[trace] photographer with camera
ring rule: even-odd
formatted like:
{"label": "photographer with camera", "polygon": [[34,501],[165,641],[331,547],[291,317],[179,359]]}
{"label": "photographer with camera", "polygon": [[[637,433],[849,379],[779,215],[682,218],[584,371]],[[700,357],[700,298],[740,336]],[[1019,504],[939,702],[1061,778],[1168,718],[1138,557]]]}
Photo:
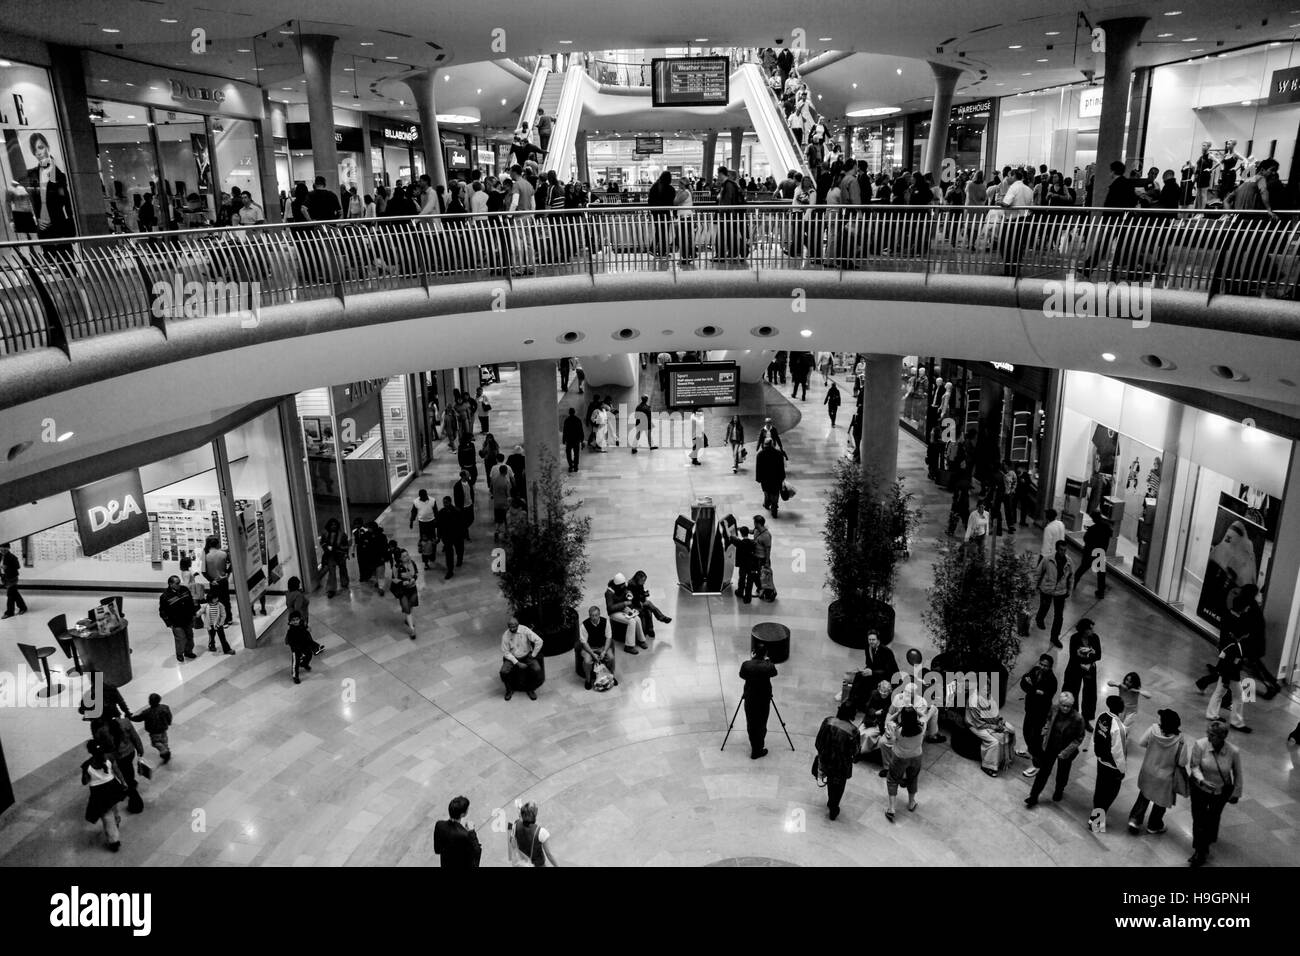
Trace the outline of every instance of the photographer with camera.
{"label": "photographer with camera", "polygon": [[752,651],[751,659],[741,663],[739,674],[745,685],[743,698],[747,724],[747,731],[751,745],[751,759],[757,759],[767,755],[768,751],[764,746],[768,716],[771,708],[772,694],[771,679],[779,675],[775,666],[768,658],[766,646],[760,644]]}

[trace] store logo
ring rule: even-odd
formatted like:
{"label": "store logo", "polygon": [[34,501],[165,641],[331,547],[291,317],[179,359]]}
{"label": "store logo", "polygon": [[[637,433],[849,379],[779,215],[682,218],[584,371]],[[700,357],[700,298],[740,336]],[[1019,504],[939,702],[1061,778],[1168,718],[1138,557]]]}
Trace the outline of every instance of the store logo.
{"label": "store logo", "polygon": [[409,142],[413,142],[418,139],[418,132],[414,126],[402,129],[395,129],[384,126],[383,133],[385,138],[388,139]]}
{"label": "store logo", "polygon": [[136,937],[151,935],[152,894],[147,892],[99,893],[82,893],[77,885],[73,885],[68,893],[57,893],[51,896],[50,926],[58,928],[129,928]]}
{"label": "store logo", "polygon": [[259,282],[211,282],[185,281],[183,276],[176,274],[170,283],[164,280],[157,281],[151,289],[152,295],[151,314],[157,318],[189,318],[227,316],[241,318],[241,328],[253,328],[258,325],[261,298]]}
{"label": "store logo", "polygon": [[133,515],[142,515],[142,510],[133,496],[127,495],[123,503],[116,501],[110,501],[102,506],[92,506],[87,511],[87,519],[92,530],[99,532],[110,526],[129,519]]}
{"label": "store logo", "polygon": [[173,79],[169,81],[171,97],[177,100],[205,101],[219,104],[225,101],[226,95],[222,89],[194,86],[179,80]]}
{"label": "store logo", "polygon": [[1044,283],[1044,295],[1043,316],[1051,318],[1068,318],[1085,317],[1132,319],[1134,329],[1150,327],[1152,282],[1134,283],[1125,281],[1107,282],[1076,282],[1071,276],[1063,281],[1051,280]]}

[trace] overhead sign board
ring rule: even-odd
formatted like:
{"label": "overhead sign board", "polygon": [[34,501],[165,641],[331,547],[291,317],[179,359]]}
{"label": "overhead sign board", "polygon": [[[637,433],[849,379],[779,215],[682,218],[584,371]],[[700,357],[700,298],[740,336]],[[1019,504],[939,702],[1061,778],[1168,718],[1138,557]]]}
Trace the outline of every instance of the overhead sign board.
{"label": "overhead sign board", "polygon": [[150,531],[149,521],[144,509],[144,495],[139,471],[137,469],[73,489],[71,493],[75,515],[75,520],[84,556],[91,557]]}
{"label": "overhead sign board", "polygon": [[739,404],[739,377],[737,364],[733,362],[715,362],[711,363],[671,363],[666,366],[669,381],[668,404],[672,407],[702,407],[733,406]]}
{"label": "overhead sign board", "polygon": [[652,62],[652,107],[688,107],[727,106],[729,98],[730,58],[725,56],[709,57],[654,58]]}

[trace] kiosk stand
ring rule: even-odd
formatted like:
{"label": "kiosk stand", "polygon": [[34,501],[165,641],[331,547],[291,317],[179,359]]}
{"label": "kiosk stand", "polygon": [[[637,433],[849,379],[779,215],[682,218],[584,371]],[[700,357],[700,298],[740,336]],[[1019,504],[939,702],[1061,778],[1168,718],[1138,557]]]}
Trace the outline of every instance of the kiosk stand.
{"label": "kiosk stand", "polygon": [[733,570],[735,549],[733,539],[734,518],[729,516],[719,521],[712,497],[701,497],[692,505],[690,518],[679,515],[675,521],[674,544],[679,585],[693,594],[710,595],[720,594],[729,586]]}

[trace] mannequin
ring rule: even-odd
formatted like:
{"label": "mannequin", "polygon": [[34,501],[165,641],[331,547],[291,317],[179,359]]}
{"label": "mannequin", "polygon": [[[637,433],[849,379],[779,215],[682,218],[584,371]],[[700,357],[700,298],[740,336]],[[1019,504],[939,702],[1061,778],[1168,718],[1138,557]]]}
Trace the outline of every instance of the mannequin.
{"label": "mannequin", "polygon": [[1244,172],[1245,159],[1236,150],[1237,140],[1229,140],[1225,141],[1224,154],[1218,165],[1220,176],[1218,190],[1219,198],[1226,202],[1227,198],[1237,187],[1240,173]]}
{"label": "mannequin", "polygon": [[1211,143],[1207,141],[1201,143],[1201,152],[1195,162],[1196,208],[1206,208],[1211,197],[1211,187],[1214,173],[1218,166],[1218,161],[1211,154]]}

